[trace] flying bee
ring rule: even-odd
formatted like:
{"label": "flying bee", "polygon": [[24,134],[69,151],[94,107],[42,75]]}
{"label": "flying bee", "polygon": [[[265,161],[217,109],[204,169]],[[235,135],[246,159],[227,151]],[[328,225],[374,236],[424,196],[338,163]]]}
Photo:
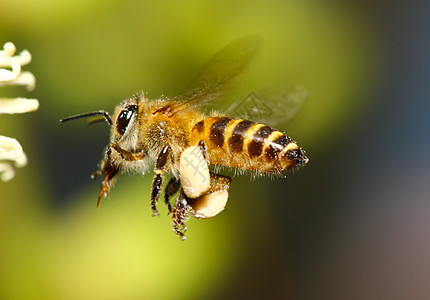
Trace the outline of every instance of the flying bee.
{"label": "flying bee", "polygon": [[[164,189],[165,201],[173,221],[173,231],[183,239],[186,228],[185,222],[190,214],[198,218],[209,218],[223,210],[228,198],[228,194],[231,178],[212,171],[208,166],[223,166],[252,171],[262,174],[281,174],[286,170],[307,164],[308,159],[298,144],[281,131],[243,117],[256,112],[262,112],[254,105],[245,109],[249,114],[240,113],[241,117],[232,117],[213,113],[209,115],[198,109],[200,105],[220,98],[227,83],[244,69],[254,57],[261,42],[260,37],[246,37],[235,41],[216,54],[182,93],[177,97],[148,100],[143,93],[125,100],[115,108],[112,119],[106,111],[99,111],[77,115],[60,120],[60,123],[84,117],[94,117],[96,122],[104,119],[111,126],[110,141],[105,150],[105,154],[98,171],[92,173],[92,178],[102,175],[103,179],[97,203],[98,208],[102,198],[107,197],[110,189],[117,175],[124,171],[134,171],[142,174],[155,167],[150,199],[153,215],[158,215],[157,206],[166,172],[173,175]],[[298,86],[284,88],[264,98],[262,103],[270,112],[269,120],[289,120],[300,108],[306,97],[306,92]],[[173,207],[169,199],[179,191]],[[238,113],[240,109],[236,106],[234,110]]]}

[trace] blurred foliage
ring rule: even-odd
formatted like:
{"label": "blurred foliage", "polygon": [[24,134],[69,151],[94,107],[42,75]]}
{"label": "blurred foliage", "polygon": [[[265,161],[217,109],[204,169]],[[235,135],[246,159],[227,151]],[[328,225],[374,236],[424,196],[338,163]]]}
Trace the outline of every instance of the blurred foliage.
{"label": "blurred foliage", "polygon": [[[19,171],[13,182],[1,184],[0,219],[0,298],[102,299],[133,298],[155,299],[178,298],[198,298],[217,293],[224,283],[232,280],[235,269],[240,267],[255,235],[250,228],[258,228],[270,236],[270,221],[261,210],[261,201],[272,201],[264,180],[249,184],[247,178],[233,181],[230,200],[225,212],[210,220],[191,220],[188,224],[187,240],[184,244],[170,231],[170,220],[164,207],[160,218],[150,218],[149,195],[151,176],[122,176],[101,209],[95,210],[98,186],[85,178],[95,167],[109,132],[103,124],[88,128],[83,121],[59,128],[59,118],[77,113],[101,109],[111,111],[122,99],[142,90],[152,96],[178,93],[193,77],[206,60],[232,40],[248,34],[257,34],[263,37],[264,45],[245,75],[245,87],[250,90],[279,82],[296,82],[308,88],[309,98],[302,111],[289,126],[287,132],[308,150],[311,165],[301,172],[311,171],[314,154],[328,148],[357,121],[366,101],[363,96],[375,83],[374,65],[378,59],[371,31],[371,21],[358,4],[341,2],[261,1],[70,1],[15,1],[3,0],[0,4],[0,42],[13,41],[19,50],[25,48],[31,52],[34,61],[27,67],[36,75],[36,90],[30,96],[40,100],[40,110],[32,115],[0,116],[0,127],[5,135],[17,137],[21,141],[29,159],[29,166]],[[75,189],[67,196],[58,192],[58,186],[71,185]],[[56,209],[54,203],[64,201],[70,204],[63,210]],[[88,169],[75,169],[79,164]]]}

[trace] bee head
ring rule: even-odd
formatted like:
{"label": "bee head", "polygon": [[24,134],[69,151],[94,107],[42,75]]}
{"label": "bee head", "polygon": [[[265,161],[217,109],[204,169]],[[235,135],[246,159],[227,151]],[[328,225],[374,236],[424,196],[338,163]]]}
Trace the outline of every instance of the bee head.
{"label": "bee head", "polygon": [[128,104],[123,108],[121,109],[119,113],[115,122],[115,129],[117,133],[121,136],[124,136],[128,128],[131,127],[131,121],[135,119],[135,118],[138,113],[138,105],[134,104]]}
{"label": "bee head", "polygon": [[[113,122],[111,130],[111,142],[123,143],[127,144],[137,139],[137,135],[139,108],[139,99],[135,98],[130,98],[125,100],[119,105],[116,108],[112,118]],[[128,148],[124,144],[120,146]],[[129,146],[131,146],[132,142]]]}

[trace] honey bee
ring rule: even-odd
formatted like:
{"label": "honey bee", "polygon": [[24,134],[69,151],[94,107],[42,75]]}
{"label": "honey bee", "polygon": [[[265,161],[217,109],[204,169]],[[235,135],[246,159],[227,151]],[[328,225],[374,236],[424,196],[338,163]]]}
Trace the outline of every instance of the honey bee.
{"label": "honey bee", "polygon": [[[102,197],[107,197],[115,178],[123,171],[133,171],[144,174],[155,166],[150,199],[153,215],[158,215],[157,202],[160,196],[166,172],[173,175],[164,188],[165,202],[173,221],[173,231],[184,240],[186,228],[185,222],[190,214],[198,218],[209,218],[223,210],[228,198],[228,194],[231,178],[210,170],[209,166],[223,166],[252,171],[262,174],[280,174],[289,169],[304,165],[309,161],[302,149],[292,139],[282,132],[258,122],[214,113],[209,116],[200,109],[200,105],[220,98],[227,83],[247,66],[255,55],[261,42],[261,38],[252,36],[239,39],[231,43],[213,57],[180,96],[150,100],[143,94],[136,95],[124,101],[116,107],[112,119],[106,111],[99,111],[77,115],[60,120],[60,123],[84,117],[92,117],[97,121],[104,120],[111,126],[110,141],[106,148],[100,169],[92,174],[92,179],[102,174],[103,178],[97,204],[99,208]],[[264,99],[268,110],[272,104],[272,119],[284,120],[293,116],[306,97],[306,93],[295,86]],[[174,207],[170,203],[170,198],[179,191]]]}

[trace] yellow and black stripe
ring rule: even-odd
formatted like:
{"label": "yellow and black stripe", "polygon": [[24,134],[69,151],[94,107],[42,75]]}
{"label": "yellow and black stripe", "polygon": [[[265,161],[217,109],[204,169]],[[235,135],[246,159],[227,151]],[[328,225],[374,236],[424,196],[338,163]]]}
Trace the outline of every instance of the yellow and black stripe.
{"label": "yellow and black stripe", "polygon": [[287,136],[283,133],[271,127],[248,120],[236,119],[228,117],[210,117],[195,124],[192,131],[191,138],[191,143],[195,144],[202,140],[206,143],[210,163],[266,172],[281,171],[300,165],[306,164],[308,160],[299,146]]}

